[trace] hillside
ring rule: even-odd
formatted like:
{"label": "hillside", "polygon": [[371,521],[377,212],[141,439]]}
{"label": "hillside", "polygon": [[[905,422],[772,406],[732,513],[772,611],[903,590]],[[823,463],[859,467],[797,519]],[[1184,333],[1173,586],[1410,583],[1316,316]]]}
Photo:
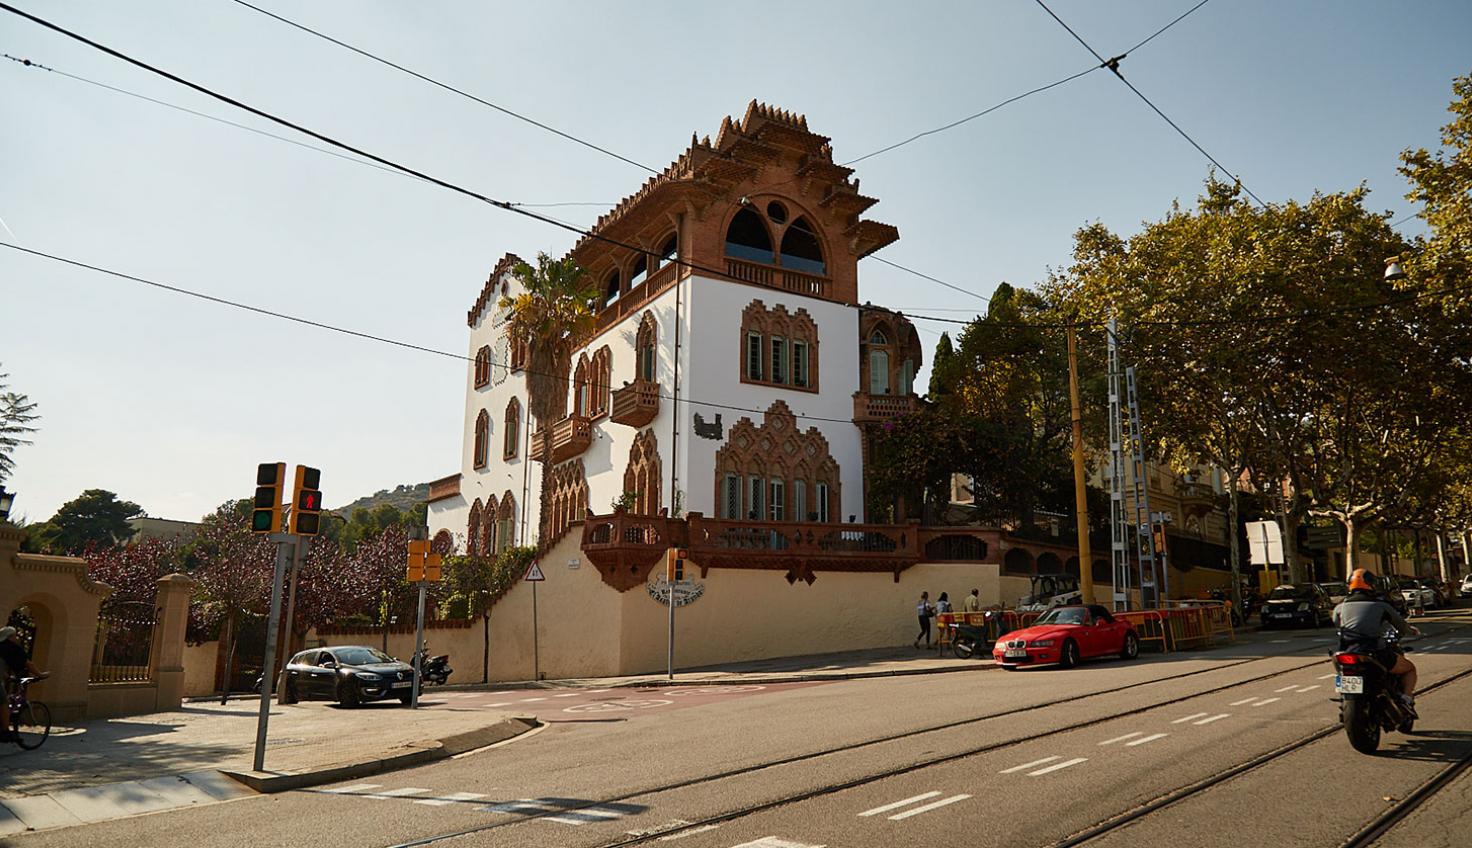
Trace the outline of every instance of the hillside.
{"label": "hillside", "polygon": [[364,496],[344,506],[330,510],[346,517],[351,516],[355,510],[360,508],[372,510],[383,504],[391,504],[403,511],[408,511],[418,504],[427,500],[429,492],[429,484],[427,482],[418,484],[402,484],[391,490],[385,489],[372,495]]}

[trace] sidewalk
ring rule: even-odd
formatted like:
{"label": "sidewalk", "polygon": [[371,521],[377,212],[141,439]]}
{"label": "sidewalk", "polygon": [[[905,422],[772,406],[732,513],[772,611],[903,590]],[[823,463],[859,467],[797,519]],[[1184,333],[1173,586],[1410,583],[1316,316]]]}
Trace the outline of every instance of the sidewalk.
{"label": "sidewalk", "polygon": [[26,752],[10,745],[0,746],[0,836],[25,830],[65,826],[153,811],[338,780],[427,762],[508,739],[535,726],[534,719],[506,713],[444,709],[419,711],[406,721],[403,707],[395,701],[346,710],[325,702],[272,707],[265,763],[268,773],[252,773],[258,700],[188,704],[178,711],[84,722],[74,727],[56,728],[41,749]]}

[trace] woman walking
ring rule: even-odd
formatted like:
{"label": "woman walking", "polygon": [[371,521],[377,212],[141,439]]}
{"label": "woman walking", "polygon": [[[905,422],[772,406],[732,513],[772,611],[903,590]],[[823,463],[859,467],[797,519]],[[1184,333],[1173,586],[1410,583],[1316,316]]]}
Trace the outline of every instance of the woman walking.
{"label": "woman walking", "polygon": [[929,600],[928,592],[922,592],[916,610],[918,616],[920,631],[914,643],[916,649],[920,649],[920,641],[923,637],[927,649],[931,646],[930,635],[931,630],[930,621],[935,611]]}

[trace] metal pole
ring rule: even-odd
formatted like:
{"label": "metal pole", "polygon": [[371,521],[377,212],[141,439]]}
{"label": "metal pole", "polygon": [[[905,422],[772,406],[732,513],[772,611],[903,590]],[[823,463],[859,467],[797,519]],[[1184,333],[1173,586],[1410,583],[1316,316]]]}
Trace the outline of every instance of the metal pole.
{"label": "metal pole", "polygon": [[1083,603],[1091,605],[1095,603],[1088,521],[1085,469],[1082,439],[1082,427],[1075,329],[1071,323],[1067,330],[1067,347],[1072,425],[1072,446],[1076,509],[1077,536],[1080,570],[1080,585]]}
{"label": "metal pole", "polygon": [[674,576],[673,569],[668,567],[672,560],[667,559],[667,568],[668,618],[667,667],[667,676],[670,681],[674,680],[673,669],[674,643],[675,632],[674,604]]}
{"label": "metal pole", "polygon": [[421,684],[423,651],[424,647],[424,620],[426,601],[426,593],[427,581],[422,579],[418,583],[418,591],[416,637],[416,650],[413,663],[414,673],[411,701],[411,709],[418,709]]}
{"label": "metal pole", "polygon": [[[310,537],[301,539],[296,546],[296,556],[293,557],[287,594],[287,607],[284,627],[285,639],[285,649],[282,661],[282,669],[283,673],[289,656],[293,631],[295,598],[300,568],[304,567],[307,553],[310,547]],[[282,703],[285,696],[284,677],[278,690],[278,703]]]}
{"label": "metal pole", "polygon": [[270,535],[277,545],[277,554],[274,569],[269,616],[266,629],[266,640],[253,766],[254,771],[263,771],[272,684],[274,680],[275,652],[281,607],[283,578],[285,574],[290,534],[278,533]]}
{"label": "metal pole", "polygon": [[[682,331],[682,284],[676,280],[675,331],[673,360],[672,399],[671,410],[672,414],[670,514],[673,518],[678,494],[678,448],[681,413],[679,407],[681,337]],[[675,631],[674,575],[667,558],[668,623],[667,670],[668,679],[674,680],[673,666]]]}
{"label": "metal pole", "polygon": [[537,645],[537,584],[540,580],[532,580],[531,585],[531,679],[536,680],[542,679],[542,654],[540,654],[540,645]]}

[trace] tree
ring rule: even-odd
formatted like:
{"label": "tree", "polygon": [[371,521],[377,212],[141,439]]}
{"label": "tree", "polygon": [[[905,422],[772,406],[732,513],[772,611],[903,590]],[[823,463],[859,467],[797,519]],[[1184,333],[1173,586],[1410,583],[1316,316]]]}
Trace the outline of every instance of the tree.
{"label": "tree", "polygon": [[574,351],[586,344],[596,328],[596,288],[572,258],[554,259],[544,253],[539,253],[535,269],[522,261],[512,271],[524,289],[514,298],[502,297],[498,305],[510,310],[506,333],[512,344],[524,345],[528,351],[527,375],[528,407],[544,437],[536,441],[542,452],[540,495],[539,537],[544,539],[549,507],[548,490],[551,460],[551,428],[565,413]]}
{"label": "tree", "polygon": [[113,591],[108,597],[108,602],[138,602],[151,601],[157,594],[157,579],[179,570],[180,557],[177,545],[172,540],[144,539],[138,542],[120,546],[89,545],[81,554],[86,563],[89,577],[112,587]]}
{"label": "tree", "polygon": [[87,489],[76,498],[64,504],[48,522],[42,536],[49,548],[55,553],[72,554],[84,550],[88,545],[111,546],[129,540],[135,532],[127,521],[145,515],[143,508],[135,503],[119,500],[114,493],[100,489]]}
{"label": "tree", "polygon": [[1454,118],[1442,128],[1441,138],[1443,149],[1432,154],[1423,148],[1402,153],[1400,170],[1412,185],[1406,199],[1425,204],[1420,214],[1430,229],[1429,237],[1418,240],[1405,258],[1408,274],[1443,292],[1441,301],[1450,308],[1465,310],[1468,299],[1465,288],[1472,277],[1472,75],[1456,77],[1452,84],[1454,98],[1448,109]]}
{"label": "tree", "polygon": [[932,367],[928,394],[930,399],[937,401],[952,394],[957,377],[956,370],[956,357],[953,344],[949,332],[943,332],[938,340],[932,361]]}
{"label": "tree", "polygon": [[443,562],[444,583],[442,588],[451,598],[460,597],[465,599],[471,611],[481,616],[483,623],[483,682],[488,682],[489,656],[489,629],[491,609],[525,573],[537,553],[534,547],[507,547],[494,558],[478,556],[446,556]]}
{"label": "tree", "polygon": [[205,519],[192,553],[196,566],[191,574],[198,582],[199,619],[204,623],[220,622],[226,644],[226,680],[222,690],[222,703],[229,692],[239,628],[244,616],[265,613],[274,571],[275,545],[266,537],[249,531],[249,501],[228,501]]}
{"label": "tree", "polygon": [[35,413],[37,404],[29,400],[27,395],[8,390],[8,374],[0,372],[0,483],[4,482],[14,470],[13,452],[19,446],[32,444],[30,440],[23,438],[23,434],[35,432],[36,428],[30,425],[40,417]]}

